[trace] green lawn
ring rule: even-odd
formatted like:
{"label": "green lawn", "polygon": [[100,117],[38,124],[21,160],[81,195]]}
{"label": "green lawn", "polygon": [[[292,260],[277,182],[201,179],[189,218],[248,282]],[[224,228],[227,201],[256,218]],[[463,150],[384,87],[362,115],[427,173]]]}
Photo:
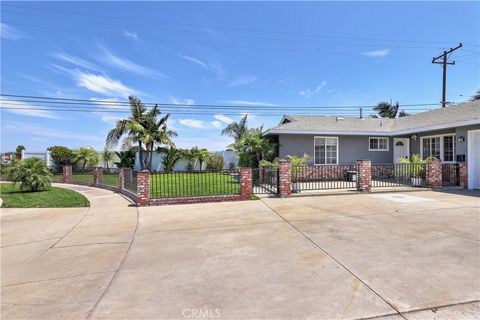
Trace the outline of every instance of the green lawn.
{"label": "green lawn", "polygon": [[151,175],[150,186],[150,194],[152,198],[167,197],[202,196],[203,195],[219,195],[240,194],[240,189],[239,176],[235,177],[231,174],[220,172],[211,172],[207,173],[176,173],[168,174],[164,173]]}
{"label": "green lawn", "polygon": [[[119,181],[118,174],[104,174],[103,177],[103,184],[106,185],[117,187],[119,186]],[[80,174],[73,174],[72,176],[72,180],[74,181],[88,183],[93,183],[93,173],[84,173]],[[54,176],[54,182],[59,182],[63,179],[63,175],[58,178],[58,176]]]}
{"label": "green lawn", "polygon": [[0,186],[0,196],[3,201],[2,207],[7,208],[42,208],[65,207],[87,207],[90,205],[88,200],[81,194],[71,190],[54,187],[52,187],[48,190],[44,191],[30,192],[21,191],[19,185],[15,185],[7,183],[2,183]]}

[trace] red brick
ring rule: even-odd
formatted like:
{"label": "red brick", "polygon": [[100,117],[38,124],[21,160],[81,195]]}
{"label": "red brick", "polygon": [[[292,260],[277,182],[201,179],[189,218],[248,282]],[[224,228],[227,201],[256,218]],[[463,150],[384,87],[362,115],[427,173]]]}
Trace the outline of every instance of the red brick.
{"label": "red brick", "polygon": [[66,182],[71,182],[72,180],[72,166],[70,165],[64,165],[63,168],[63,181]]}
{"label": "red brick", "polygon": [[440,160],[436,159],[434,159],[434,160],[427,164],[426,177],[426,185],[432,188],[441,188],[442,186],[442,164]]}
{"label": "red brick", "polygon": [[283,159],[282,158],[279,162],[279,184],[278,193],[280,197],[289,197],[291,194],[292,187],[291,182],[291,163]]}
{"label": "red brick", "polygon": [[137,205],[140,206],[148,206],[150,203],[150,172],[146,170],[138,172],[137,173]]}
{"label": "red brick", "polygon": [[372,171],[371,160],[357,160],[358,172],[357,190],[363,192],[371,192],[371,185]]}
{"label": "red brick", "polygon": [[103,168],[101,167],[94,167],[93,170],[93,184],[96,185],[102,185],[103,183]]}

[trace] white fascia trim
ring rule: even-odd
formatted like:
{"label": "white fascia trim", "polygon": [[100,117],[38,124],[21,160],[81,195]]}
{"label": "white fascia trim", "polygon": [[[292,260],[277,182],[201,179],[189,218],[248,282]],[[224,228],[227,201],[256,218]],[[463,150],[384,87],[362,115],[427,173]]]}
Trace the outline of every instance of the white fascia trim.
{"label": "white fascia trim", "polygon": [[480,119],[471,120],[451,123],[450,123],[431,126],[419,128],[414,128],[402,130],[392,131],[341,131],[337,130],[333,131],[311,130],[300,130],[278,129],[271,129],[266,131],[264,135],[271,134],[302,134],[325,135],[369,135],[373,136],[374,135],[391,136],[395,136],[409,134],[413,134],[422,132],[438,130],[454,128],[458,127],[471,125],[480,124]]}

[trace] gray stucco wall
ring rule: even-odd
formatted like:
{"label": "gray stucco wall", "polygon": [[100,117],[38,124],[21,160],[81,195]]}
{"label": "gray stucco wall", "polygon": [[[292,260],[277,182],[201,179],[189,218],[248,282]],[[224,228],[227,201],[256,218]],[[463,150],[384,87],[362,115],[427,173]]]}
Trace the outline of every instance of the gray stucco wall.
{"label": "gray stucco wall", "polygon": [[[393,161],[392,143],[393,139],[389,138],[389,151],[368,151],[369,147],[369,136],[338,136],[338,142],[339,164],[351,164],[360,159],[370,159],[374,163],[392,163]],[[279,157],[285,157],[288,155],[293,155],[302,156],[306,153],[312,157],[311,163],[313,164],[314,140],[314,135],[279,135]]]}
{"label": "gray stucco wall", "polygon": [[[411,141],[411,153],[416,153],[420,154],[420,145],[421,137],[430,136],[440,135],[452,133],[456,134],[456,155],[465,155],[465,160],[469,159],[468,158],[468,130],[473,130],[480,129],[480,125],[474,125],[470,126],[458,127],[454,129],[437,131],[432,131],[420,133],[417,134],[418,138],[415,142],[412,138]],[[464,142],[458,142],[458,137],[464,137]]]}
{"label": "gray stucco wall", "polygon": [[[338,136],[339,164],[351,164],[360,159],[369,159],[374,163],[393,163],[393,137],[389,138],[389,151],[368,151],[369,147],[369,136]],[[283,134],[279,136],[279,157],[285,157],[288,155],[293,155],[302,156],[306,153],[312,157],[311,163],[313,164],[314,141],[314,135],[293,135]],[[468,160],[468,130],[480,129],[480,125],[460,127],[454,129],[417,133],[417,140],[411,139],[412,134],[400,136],[397,138],[410,138],[410,150],[410,154],[420,154],[420,145],[421,137],[454,133],[456,134],[456,138],[464,137],[464,142],[456,142],[456,155],[465,155],[465,159]]]}

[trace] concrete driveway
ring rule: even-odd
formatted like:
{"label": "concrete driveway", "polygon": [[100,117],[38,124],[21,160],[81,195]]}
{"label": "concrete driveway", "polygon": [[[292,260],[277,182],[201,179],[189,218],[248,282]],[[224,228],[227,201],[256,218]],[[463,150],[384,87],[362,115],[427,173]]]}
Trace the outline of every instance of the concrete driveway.
{"label": "concrete driveway", "polygon": [[2,319],[172,319],[213,318],[236,319],[268,318],[272,319],[329,318],[356,319],[374,317],[389,319],[479,319],[480,313],[480,193],[449,193],[432,191],[380,194],[307,197],[240,202],[135,208],[119,195],[103,190],[80,186],[65,186],[83,192],[93,205],[88,209],[2,209]]}

